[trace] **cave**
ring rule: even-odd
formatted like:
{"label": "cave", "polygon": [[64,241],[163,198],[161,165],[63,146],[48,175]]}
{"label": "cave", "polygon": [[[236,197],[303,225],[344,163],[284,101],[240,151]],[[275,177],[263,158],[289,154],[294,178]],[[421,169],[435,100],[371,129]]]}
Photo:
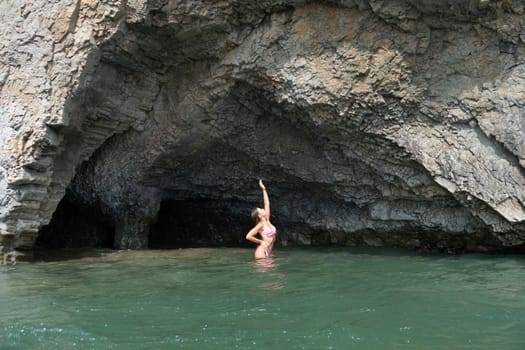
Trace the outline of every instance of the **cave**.
{"label": "cave", "polygon": [[254,226],[249,215],[242,215],[249,208],[245,202],[227,202],[204,199],[191,199],[189,200],[170,200],[162,202],[158,215],[149,232],[148,247],[152,249],[163,249],[187,247],[244,247],[249,245],[245,238],[246,233]]}
{"label": "cave", "polygon": [[[236,201],[225,202],[200,198],[202,199],[168,200],[161,202],[160,210],[148,229],[149,233],[145,248],[156,249],[169,249],[189,247],[245,247],[249,246],[244,236],[253,225],[250,216],[240,214],[247,211],[249,203]],[[47,250],[92,248],[103,249],[115,249],[115,227],[111,221],[98,206],[89,206],[75,200],[71,194],[67,193],[55,211],[49,224],[42,227],[35,243],[35,249],[41,252]]]}
{"label": "cave", "polygon": [[51,219],[50,223],[41,228],[35,244],[35,250],[52,250],[70,248],[113,248],[115,231],[113,226],[109,220],[105,218],[102,212],[96,207],[83,205],[74,200],[70,194],[66,193],[64,197],[60,202]]}
{"label": "cave", "polygon": [[398,3],[415,15],[399,18],[395,9],[362,2],[273,2],[258,4],[244,0],[231,7],[212,2],[202,5],[208,9],[175,7],[170,1],[133,8],[139,3],[106,14],[113,20],[83,23],[91,14],[89,7],[77,9],[78,25],[101,26],[86,44],[86,52],[68,90],[61,90],[64,100],[56,114],[46,118],[38,132],[26,132],[13,147],[28,152],[27,159],[19,156],[16,167],[22,174],[0,182],[14,198],[5,201],[1,229],[14,237],[6,249],[30,250],[36,247],[99,247],[120,249],[169,248],[196,246],[249,246],[243,237],[250,226],[249,210],[262,203],[256,181],[261,178],[267,182],[280,245],[394,246],[443,251],[491,251],[513,246],[520,247],[525,243],[525,178],[523,168],[523,143],[516,123],[523,119],[521,92],[512,88],[520,78],[522,44],[514,44],[495,27],[474,25],[503,14],[512,20],[516,14],[512,8],[502,9],[487,6],[458,12],[409,1]]}
{"label": "cave", "polygon": [[[91,246],[99,245],[97,235],[87,233],[89,229],[78,230],[76,234],[87,237],[71,239],[72,231],[57,228],[71,223],[62,212],[82,214],[81,208],[104,219],[105,227],[95,220],[91,230],[104,230],[100,235],[106,237],[110,226],[113,235],[111,247],[118,249],[169,248],[196,246],[249,246],[244,238],[251,225],[249,214],[253,207],[263,205],[257,181],[260,177],[267,183],[272,205],[272,217],[280,232],[278,243],[284,245],[396,246],[430,250],[443,250],[449,241],[451,251],[475,250],[486,230],[481,220],[464,208],[459,201],[436,184],[429,173],[402,148],[384,136],[362,131],[358,125],[343,130],[335,121],[338,112],[334,106],[321,105],[308,108],[276,98],[274,88],[236,80],[210,102],[210,95],[194,91],[183,83],[193,81],[186,75],[193,70],[176,67],[163,73],[165,82],[159,87],[148,119],[142,129],[131,128],[111,136],[75,169],[75,174],[51,224],[40,230],[38,244],[53,243],[52,235],[67,235],[58,241]],[[107,81],[107,77],[121,74],[122,67],[113,59],[103,63],[86,94],[91,106],[108,105],[106,89],[117,90],[112,84],[124,84],[119,80]],[[84,138],[87,144],[111,123],[112,115],[95,108],[86,119]],[[450,236],[459,231],[475,243],[468,244]],[[379,117],[365,107],[362,112],[372,124]],[[203,106],[195,107],[201,97]]]}

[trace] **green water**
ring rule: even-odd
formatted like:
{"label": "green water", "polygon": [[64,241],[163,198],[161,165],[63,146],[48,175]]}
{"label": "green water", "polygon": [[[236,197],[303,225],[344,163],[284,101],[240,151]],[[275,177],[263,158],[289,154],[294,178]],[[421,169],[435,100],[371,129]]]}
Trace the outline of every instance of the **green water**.
{"label": "green water", "polygon": [[388,250],[328,249],[280,249],[272,260],[253,262],[251,249],[188,249],[169,251],[120,252],[98,257],[0,267],[0,349],[325,349],[525,349],[525,256],[495,256],[473,255],[456,256],[426,255]]}

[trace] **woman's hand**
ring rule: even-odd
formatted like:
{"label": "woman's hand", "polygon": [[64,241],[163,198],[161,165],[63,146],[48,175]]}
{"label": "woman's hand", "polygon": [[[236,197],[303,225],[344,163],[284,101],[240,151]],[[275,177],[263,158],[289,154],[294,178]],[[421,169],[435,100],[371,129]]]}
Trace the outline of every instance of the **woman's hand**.
{"label": "woman's hand", "polygon": [[259,182],[259,186],[263,191],[266,190],[266,189],[262,181],[262,179],[260,179]]}

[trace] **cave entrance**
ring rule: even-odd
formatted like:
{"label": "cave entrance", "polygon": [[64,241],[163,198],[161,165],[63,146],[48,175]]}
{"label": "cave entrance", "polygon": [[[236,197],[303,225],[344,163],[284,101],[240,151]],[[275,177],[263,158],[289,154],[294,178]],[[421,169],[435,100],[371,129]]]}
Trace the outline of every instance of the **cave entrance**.
{"label": "cave entrance", "polygon": [[[184,199],[176,200],[170,199],[162,202],[156,220],[150,227],[148,239],[148,249],[169,249],[185,247],[224,246],[237,247],[250,245],[245,239],[246,234],[253,224],[246,209],[252,205],[239,201],[208,199]],[[115,228],[113,224],[102,212],[99,207],[78,203],[71,194],[66,193],[55,211],[49,224],[41,228],[35,243],[36,250],[48,250],[70,248],[114,248]]]}
{"label": "cave entrance", "polygon": [[250,218],[246,211],[250,206],[244,202],[238,201],[207,199],[197,198],[199,199],[166,200],[162,202],[156,221],[150,228],[148,240],[148,247],[152,249],[166,249],[184,247],[223,246],[248,246],[245,236],[252,225]]}
{"label": "cave entrance", "polygon": [[54,212],[51,220],[48,225],[43,226],[40,230],[34,247],[39,250],[70,248],[114,248],[115,227],[105,216],[98,207],[79,203],[74,198],[68,190]]}

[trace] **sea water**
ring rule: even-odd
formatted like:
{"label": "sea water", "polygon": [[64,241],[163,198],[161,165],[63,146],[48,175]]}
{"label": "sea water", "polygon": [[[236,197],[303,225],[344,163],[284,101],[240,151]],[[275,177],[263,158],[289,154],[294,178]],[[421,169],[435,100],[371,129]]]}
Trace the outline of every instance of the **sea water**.
{"label": "sea water", "polygon": [[421,254],[395,250],[359,249],[277,249],[274,257],[255,262],[252,250],[220,248],[214,249],[155,250],[104,253],[97,257],[73,258],[0,267],[0,349],[316,349],[525,349],[525,256],[467,255],[456,256]]}

